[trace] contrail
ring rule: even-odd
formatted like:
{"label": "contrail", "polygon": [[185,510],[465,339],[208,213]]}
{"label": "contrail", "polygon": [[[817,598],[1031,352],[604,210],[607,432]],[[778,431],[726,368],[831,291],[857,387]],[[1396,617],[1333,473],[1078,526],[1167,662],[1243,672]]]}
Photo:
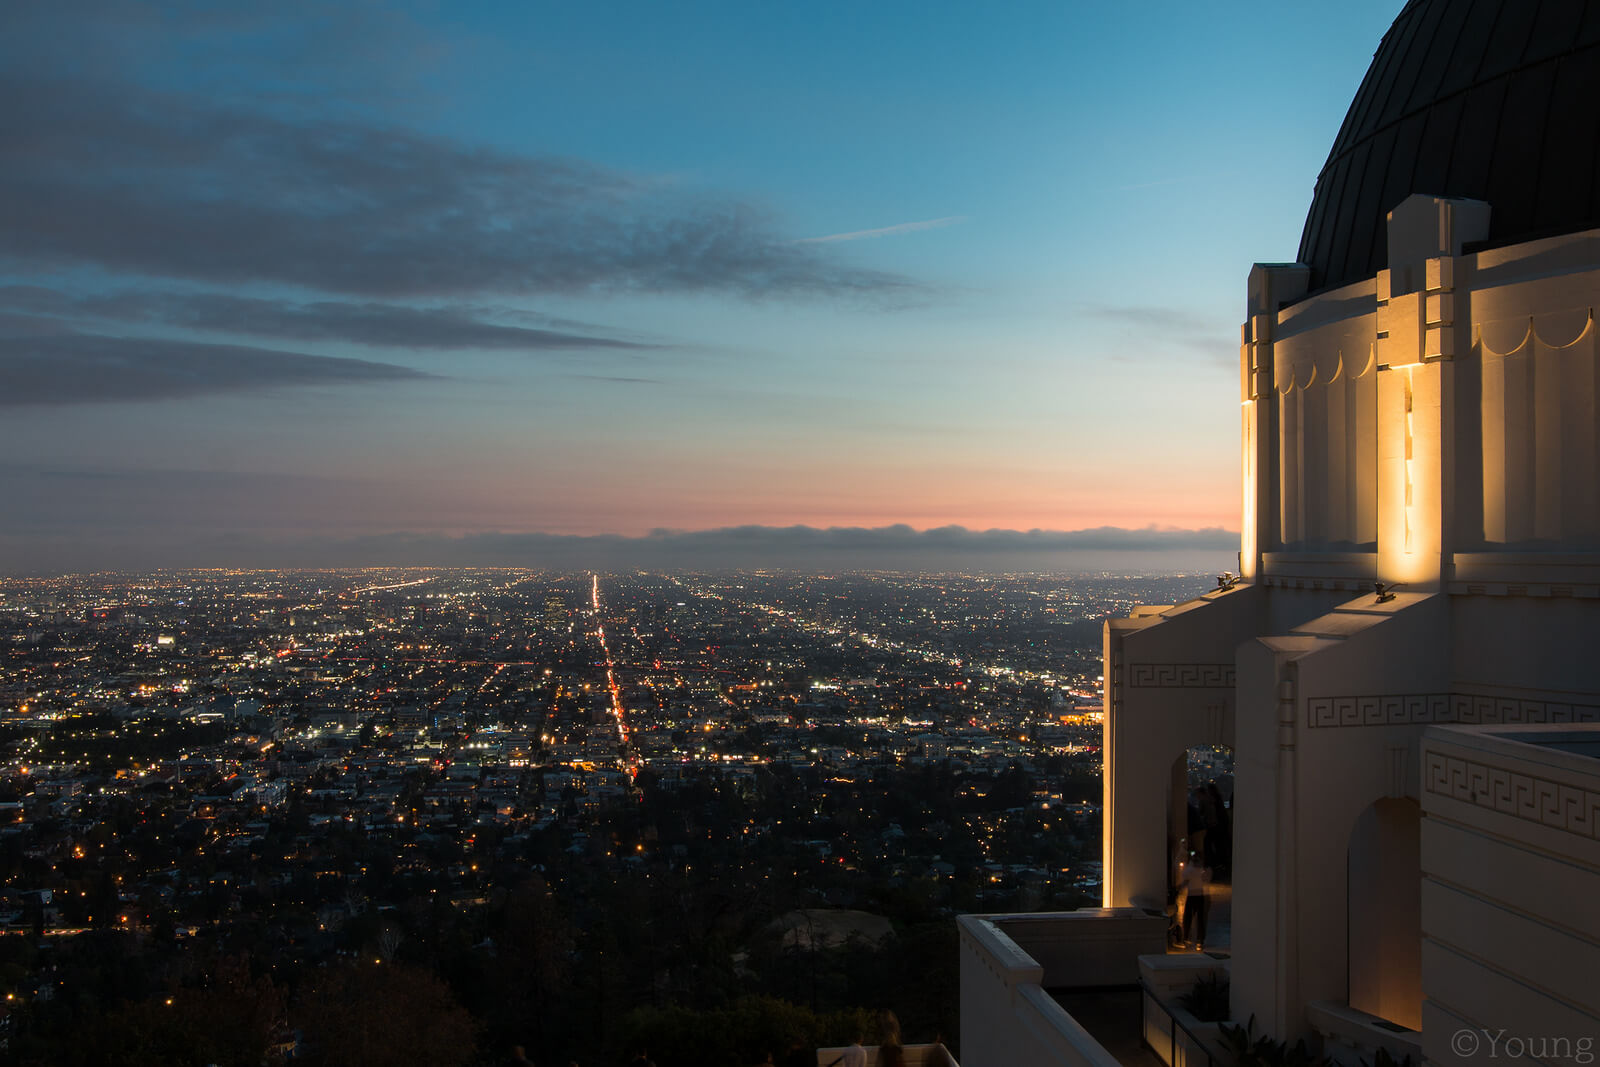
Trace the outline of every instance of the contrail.
{"label": "contrail", "polygon": [[966,216],[949,216],[935,219],[903,223],[880,228],[848,232],[802,239],[798,239],[793,243],[825,243],[860,240],[874,238],[943,227],[964,221]]}

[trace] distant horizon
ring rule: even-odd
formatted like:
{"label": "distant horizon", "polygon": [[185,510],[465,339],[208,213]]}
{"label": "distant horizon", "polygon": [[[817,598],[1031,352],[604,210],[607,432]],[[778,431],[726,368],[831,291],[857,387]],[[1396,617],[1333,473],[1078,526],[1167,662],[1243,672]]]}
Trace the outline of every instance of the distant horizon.
{"label": "distant horizon", "polygon": [[494,532],[454,534],[399,532],[337,538],[227,534],[175,541],[165,535],[123,536],[112,546],[97,538],[85,541],[59,537],[26,545],[0,540],[6,562],[0,574],[13,579],[108,573],[233,569],[262,571],[375,568],[517,568],[552,571],[640,569],[709,571],[766,569],[801,572],[862,571],[1083,574],[1109,572],[1177,573],[1224,568],[1235,560],[1239,534],[1219,527],[1200,529],[1096,527],[1076,530],[972,530],[955,524],[919,529],[906,524],[878,526],[747,525],[694,530],[655,529],[643,535]]}

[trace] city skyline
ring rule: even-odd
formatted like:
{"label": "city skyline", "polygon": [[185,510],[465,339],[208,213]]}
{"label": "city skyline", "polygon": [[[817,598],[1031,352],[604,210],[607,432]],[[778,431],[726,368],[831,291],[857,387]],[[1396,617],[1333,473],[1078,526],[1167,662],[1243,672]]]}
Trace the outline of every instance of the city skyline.
{"label": "city skyline", "polygon": [[[1291,259],[1314,173],[1394,3],[1320,13],[1253,4],[1135,14],[1036,5],[977,21],[949,8],[586,11],[493,6],[230,9],[89,4],[8,10],[3,55],[13,99],[0,247],[0,488],[10,501],[0,540],[8,572],[142,566],[490,562],[567,566],[573,549],[660,565],[664,544],[692,563],[737,542],[755,566],[866,541],[912,549],[911,566],[1116,562],[1226,563],[1238,521],[1237,426],[1221,401],[1235,391],[1238,265],[1275,248]],[[819,565],[875,565],[876,556],[830,552]]]}

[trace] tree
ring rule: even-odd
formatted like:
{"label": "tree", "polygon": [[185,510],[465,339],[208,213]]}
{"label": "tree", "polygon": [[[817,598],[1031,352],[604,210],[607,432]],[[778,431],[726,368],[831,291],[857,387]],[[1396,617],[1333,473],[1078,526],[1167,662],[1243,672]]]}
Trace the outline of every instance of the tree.
{"label": "tree", "polygon": [[286,1018],[283,992],[267,977],[252,977],[248,961],[241,957],[220,959],[206,986],[177,988],[125,1006],[106,1017],[98,1035],[99,1052],[93,1061],[140,1065],[258,1064]]}
{"label": "tree", "polygon": [[371,1067],[399,1063],[425,1063],[446,1067],[466,1063],[474,1056],[475,1025],[469,1013],[458,1004],[446,985],[428,971],[401,964],[364,962],[330,968],[313,978],[297,997],[291,1017],[303,1029],[308,1062],[353,1067]]}

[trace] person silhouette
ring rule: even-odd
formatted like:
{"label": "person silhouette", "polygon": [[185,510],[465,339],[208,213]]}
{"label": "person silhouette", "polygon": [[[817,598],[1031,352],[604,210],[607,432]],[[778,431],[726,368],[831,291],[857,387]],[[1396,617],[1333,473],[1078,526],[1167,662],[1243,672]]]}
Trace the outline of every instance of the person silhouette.
{"label": "person silhouette", "polygon": [[1203,943],[1206,936],[1209,901],[1208,895],[1212,872],[1198,853],[1191,851],[1187,860],[1181,865],[1180,876],[1187,895],[1183,920],[1183,937],[1186,945],[1192,940],[1196,949],[1203,950]]}

